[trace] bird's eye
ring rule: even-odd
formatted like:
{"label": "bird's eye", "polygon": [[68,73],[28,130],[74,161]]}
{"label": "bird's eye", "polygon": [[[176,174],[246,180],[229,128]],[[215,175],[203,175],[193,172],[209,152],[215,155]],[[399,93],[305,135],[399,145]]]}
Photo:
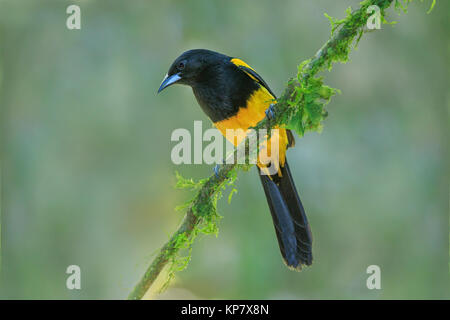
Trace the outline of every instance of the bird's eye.
{"label": "bird's eye", "polygon": [[183,62],[179,62],[178,66],[176,67],[180,70],[183,70],[185,67],[185,63]]}

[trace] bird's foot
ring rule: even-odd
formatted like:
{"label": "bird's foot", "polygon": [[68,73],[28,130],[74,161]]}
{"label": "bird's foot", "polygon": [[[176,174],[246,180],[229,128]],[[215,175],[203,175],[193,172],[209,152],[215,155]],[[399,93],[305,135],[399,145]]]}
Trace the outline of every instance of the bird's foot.
{"label": "bird's foot", "polygon": [[214,166],[214,170],[213,168],[216,178],[219,178],[219,175],[220,165],[218,164]]}
{"label": "bird's foot", "polygon": [[274,103],[270,104],[269,108],[265,111],[266,115],[269,120],[274,118],[275,114],[274,108],[274,104],[272,104]]}

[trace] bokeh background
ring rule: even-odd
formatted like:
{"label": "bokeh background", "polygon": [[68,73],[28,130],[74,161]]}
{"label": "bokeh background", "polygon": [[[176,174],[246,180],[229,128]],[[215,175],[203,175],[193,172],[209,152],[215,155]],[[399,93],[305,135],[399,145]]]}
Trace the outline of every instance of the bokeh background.
{"label": "bokeh background", "polygon": [[[203,120],[206,128],[209,121],[199,108],[189,88],[177,86],[156,96],[156,91],[171,62],[185,49],[206,48],[242,58],[261,74],[278,95],[301,61],[313,55],[329,36],[330,28],[324,12],[341,19],[349,5],[357,7],[358,1],[315,0],[259,1],[244,0],[222,1],[199,0],[187,1],[74,1],[0,0],[0,79],[2,175],[2,261],[0,297],[32,299],[124,299],[142,275],[155,253],[175,229],[183,215],[173,209],[193,195],[188,191],[174,189],[176,169],[185,177],[202,178],[212,173],[211,165],[173,165],[170,159],[172,131],[177,128],[193,128],[193,120]],[[365,35],[348,63],[323,74],[327,84],[343,91],[328,106],[329,114],[322,133],[307,133],[287,155],[311,223],[314,239],[314,264],[300,273],[289,271],[282,263],[268,208],[256,172],[240,173],[237,184],[238,192],[229,205],[225,196],[218,205],[222,218],[219,236],[200,237],[194,244],[191,263],[159,298],[254,299],[371,299],[448,298],[448,119],[449,2],[440,0],[431,14],[425,14],[431,2],[413,2],[407,14],[398,15],[390,9],[388,19],[400,22]],[[66,290],[66,267],[73,264],[81,266],[82,290]],[[81,5],[82,30],[66,29],[66,7],[71,4]],[[374,264],[381,267],[382,290],[366,289],[366,267]]]}

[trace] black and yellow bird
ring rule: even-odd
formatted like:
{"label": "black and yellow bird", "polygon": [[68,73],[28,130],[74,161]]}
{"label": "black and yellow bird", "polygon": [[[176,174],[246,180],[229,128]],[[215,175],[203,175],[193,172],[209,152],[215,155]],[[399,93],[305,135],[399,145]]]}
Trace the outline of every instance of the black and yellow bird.
{"label": "black and yellow bird", "polygon": [[[264,80],[256,73],[254,69],[238,58],[233,58],[213,51],[202,49],[197,49],[184,52],[172,64],[157,93],[176,83],[190,86],[200,106],[225,137],[227,129],[241,129],[245,131],[254,126],[266,116],[266,111],[276,99],[275,95]],[[292,134],[289,130],[278,128],[277,132],[271,135],[270,139],[278,139],[278,151],[271,154],[270,149],[271,141],[267,142],[268,147],[266,153],[269,158],[262,161],[258,160],[258,171],[272,216],[279,245],[284,262],[291,269],[300,270],[303,265],[312,265],[312,236],[305,212],[297,192],[286,158],[286,149],[294,145],[294,139]],[[264,170],[268,160],[273,163],[277,163],[277,173],[270,175],[264,174]],[[230,142],[237,146],[244,139],[245,135],[237,139],[233,138]]]}

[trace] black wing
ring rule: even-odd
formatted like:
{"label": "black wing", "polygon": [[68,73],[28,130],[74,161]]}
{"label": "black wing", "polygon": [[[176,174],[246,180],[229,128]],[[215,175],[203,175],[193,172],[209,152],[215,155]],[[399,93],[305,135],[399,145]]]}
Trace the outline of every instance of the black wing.
{"label": "black wing", "polygon": [[237,65],[237,67],[246,73],[251,77],[253,78],[260,84],[269,91],[269,92],[276,100],[276,96],[269,87],[262,77],[258,74],[252,69],[242,65]]}

